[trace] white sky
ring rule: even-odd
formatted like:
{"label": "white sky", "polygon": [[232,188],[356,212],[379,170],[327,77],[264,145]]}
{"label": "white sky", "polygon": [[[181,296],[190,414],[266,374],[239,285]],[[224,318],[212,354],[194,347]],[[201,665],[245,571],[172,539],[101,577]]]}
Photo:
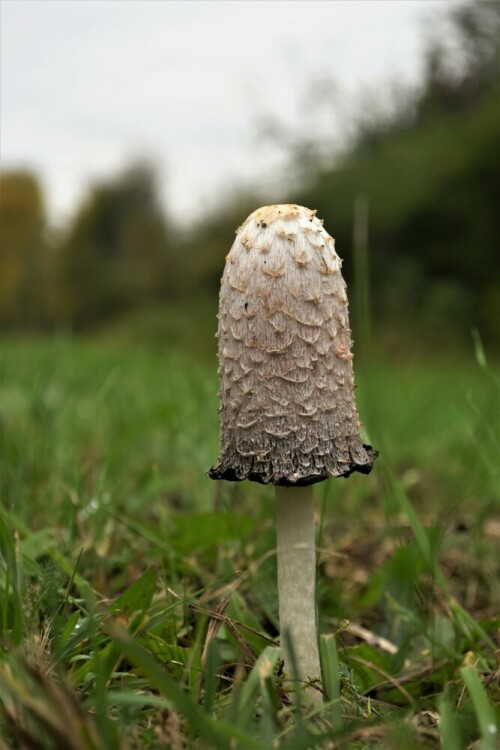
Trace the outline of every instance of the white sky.
{"label": "white sky", "polygon": [[[112,174],[136,156],[147,155],[158,166],[162,196],[169,211],[179,221],[222,198],[234,183],[252,181],[261,186],[268,184],[283,162],[278,150],[255,139],[257,121],[271,115],[293,129],[332,127],[341,139],[348,116],[367,89],[385,91],[392,79],[419,82],[424,25],[457,0],[198,0],[1,0],[1,73],[1,155],[4,168],[29,167],[38,171],[46,188],[50,216],[57,221],[67,218],[91,181]],[[337,85],[336,114],[320,111],[312,120],[306,98],[314,75],[334,80]]]}

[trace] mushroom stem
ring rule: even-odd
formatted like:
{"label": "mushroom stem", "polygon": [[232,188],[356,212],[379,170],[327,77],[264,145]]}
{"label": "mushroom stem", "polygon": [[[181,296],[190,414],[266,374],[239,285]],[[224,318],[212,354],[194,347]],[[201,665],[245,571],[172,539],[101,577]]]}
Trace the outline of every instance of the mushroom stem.
{"label": "mushroom stem", "polygon": [[[286,676],[288,680],[293,676],[292,662],[287,648],[283,641],[283,635],[286,631],[290,636],[295,657],[295,662],[299,680],[309,682],[321,679],[321,673],[318,641],[315,584],[316,553],[315,544],[314,496],[312,486],[296,487],[276,486],[277,563],[278,574],[279,608],[280,629],[282,636],[282,652]],[[321,701],[321,692],[311,689],[309,693]]]}

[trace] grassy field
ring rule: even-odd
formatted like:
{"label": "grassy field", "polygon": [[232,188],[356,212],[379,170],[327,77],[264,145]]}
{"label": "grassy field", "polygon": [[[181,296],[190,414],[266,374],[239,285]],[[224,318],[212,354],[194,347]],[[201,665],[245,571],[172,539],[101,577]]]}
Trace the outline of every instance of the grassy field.
{"label": "grassy field", "polygon": [[471,354],[466,361],[357,365],[358,407],[370,440],[381,452],[373,474],[325,482],[317,487],[318,589],[325,697],[322,707],[311,710],[291,700],[280,676],[272,489],[252,484],[213,483],[205,473],[218,456],[216,365],[179,352],[60,339],[3,343],[2,349],[2,491],[0,519],[0,747],[93,750],[168,748],[429,748],[494,750],[497,746],[498,670],[500,583],[498,499],[498,391],[492,372]]}

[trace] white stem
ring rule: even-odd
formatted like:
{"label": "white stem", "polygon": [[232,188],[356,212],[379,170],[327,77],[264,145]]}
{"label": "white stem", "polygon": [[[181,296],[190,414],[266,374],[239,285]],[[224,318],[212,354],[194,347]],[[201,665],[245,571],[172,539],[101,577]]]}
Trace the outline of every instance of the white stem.
{"label": "white stem", "polygon": [[[276,486],[277,523],[277,554],[280,628],[283,643],[283,634],[287,631],[291,637],[300,681],[321,680],[321,673],[318,643],[315,582],[316,555],[315,543],[314,497],[312,487],[284,487]],[[289,680],[293,675],[290,658],[286,648],[282,646],[285,666],[285,674]],[[319,691],[313,691],[319,699]]]}

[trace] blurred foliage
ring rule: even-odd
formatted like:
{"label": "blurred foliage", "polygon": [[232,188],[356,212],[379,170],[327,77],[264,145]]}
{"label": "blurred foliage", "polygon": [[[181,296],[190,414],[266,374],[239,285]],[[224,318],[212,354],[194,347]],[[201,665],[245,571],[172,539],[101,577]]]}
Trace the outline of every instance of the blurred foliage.
{"label": "blurred foliage", "polygon": [[[306,131],[301,138],[290,138],[285,125],[274,125],[274,133],[288,151],[290,176],[281,200],[315,207],[336,239],[340,255],[346,258],[344,272],[348,283],[353,282],[354,206],[358,198],[365,195],[369,209],[370,278],[374,313],[381,328],[398,332],[400,341],[419,331],[421,340],[436,332],[438,341],[464,338],[474,326],[490,342],[498,335],[496,322],[500,317],[499,275],[495,249],[500,228],[500,214],[497,208],[497,176],[500,172],[499,5],[491,0],[479,0],[450,8],[428,33],[423,85],[416,91],[399,86],[395,104],[387,106],[388,91],[377,92],[359,112],[350,148],[333,157],[333,141],[314,144]],[[138,324],[141,309],[158,311],[164,303],[190,316],[194,301],[207,300],[206,309],[213,309],[225,256],[233,241],[234,231],[248,213],[269,200],[263,191],[236,192],[182,234],[160,209],[152,165],[137,163],[118,176],[93,185],[64,232],[57,236],[48,234],[41,186],[34,175],[12,171],[1,176],[2,259],[0,321],[4,329],[67,328],[83,330],[107,324],[125,314]],[[324,107],[335,93],[325,88],[319,106]],[[154,322],[147,330],[164,330]],[[157,311],[145,319],[158,320]]]}
{"label": "blurred foliage", "polygon": [[498,87],[500,56],[499,34],[500,14],[497,0],[479,0],[475,2],[467,2],[452,9],[433,32],[426,55],[426,84],[418,100],[417,109],[418,117],[423,118],[439,113],[454,115],[471,110]]}
{"label": "blurred foliage", "polygon": [[54,259],[49,247],[45,211],[41,186],[35,177],[27,172],[14,172],[0,175],[0,219],[2,252],[0,258],[0,320],[11,327],[30,328],[43,326],[47,321],[46,317],[50,304],[50,290],[52,286],[54,267]]}
{"label": "blurred foliage", "polygon": [[[500,102],[493,98],[484,102],[482,106],[452,122],[445,116],[396,133],[368,151],[355,152],[337,169],[319,175],[313,188],[300,197],[299,202],[314,206],[334,232],[341,255],[348,256],[353,244],[353,208],[357,195],[362,194],[369,198],[370,256],[375,310],[379,317],[411,326],[415,321],[445,328],[477,326],[488,337],[500,312],[497,307],[498,267],[495,262],[500,225],[500,216],[496,206],[496,178],[500,171]],[[351,259],[344,270],[348,281],[353,263]]]}
{"label": "blurred foliage", "polygon": [[113,314],[157,300],[173,291],[173,245],[172,232],[161,210],[156,197],[155,178],[152,168],[146,165],[139,164],[131,167],[116,179],[94,186],[84,204],[79,208],[61,248],[61,281],[67,294],[66,309],[70,322],[78,328],[98,323]]}

